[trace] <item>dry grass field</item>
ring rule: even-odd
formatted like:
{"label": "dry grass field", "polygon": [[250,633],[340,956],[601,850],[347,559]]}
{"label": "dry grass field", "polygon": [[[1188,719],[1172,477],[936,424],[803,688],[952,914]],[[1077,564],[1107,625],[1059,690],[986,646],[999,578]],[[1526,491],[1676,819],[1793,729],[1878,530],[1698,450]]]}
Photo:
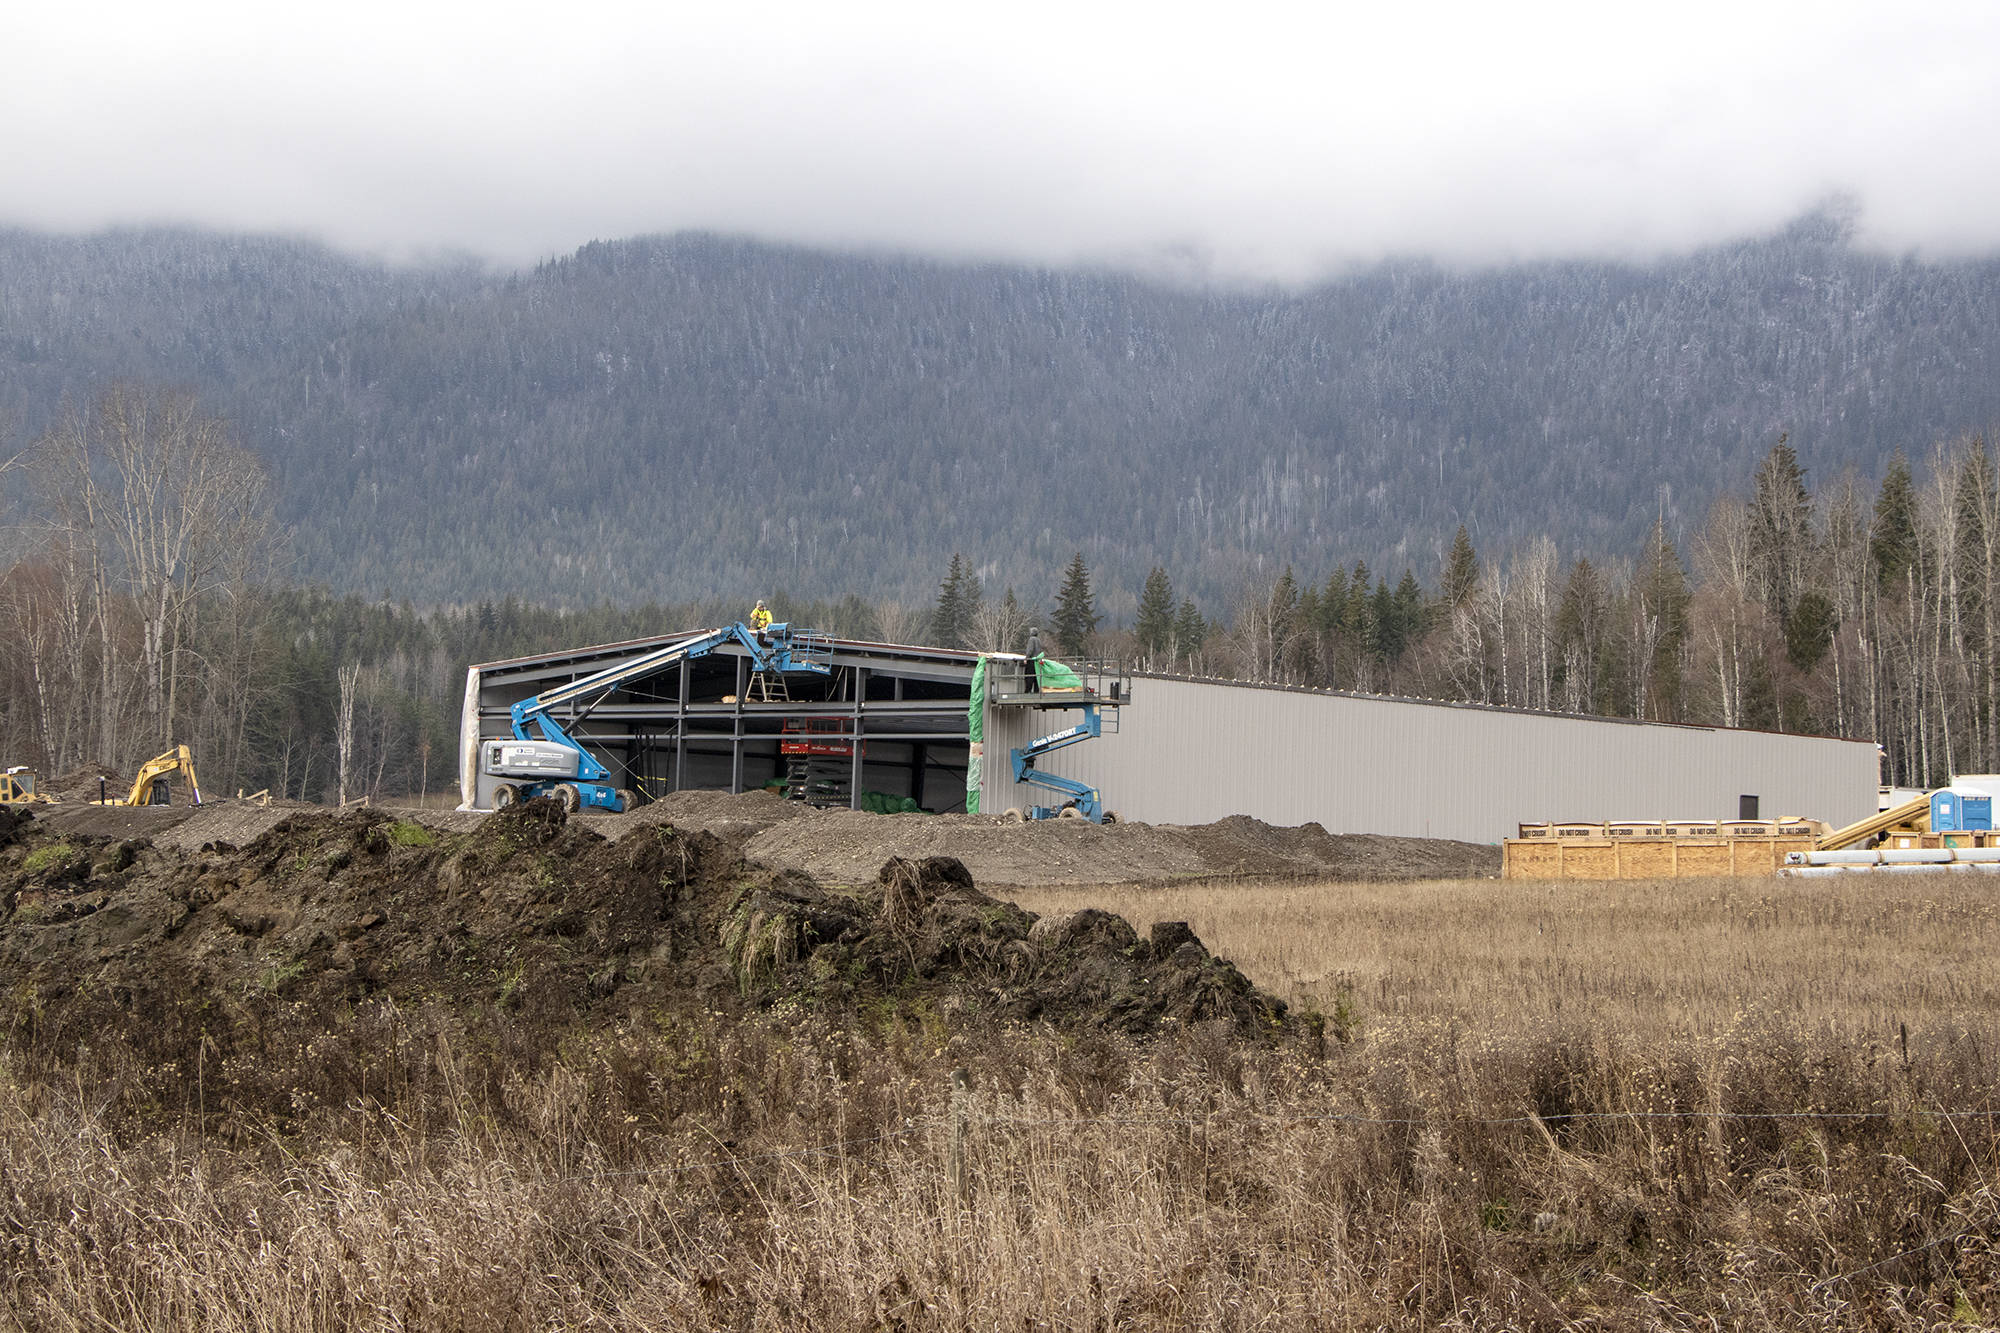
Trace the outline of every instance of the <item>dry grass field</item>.
{"label": "dry grass field", "polygon": [[1010,1029],[919,1003],[836,1017],[783,1004],[749,1023],[635,1012],[608,1030],[540,1030],[526,1014],[448,1015],[420,1004],[271,1017],[254,1100],[209,1103],[199,1056],[166,1069],[145,1024],[77,1046],[39,1041],[22,997],[0,1075],[0,1324],[38,1330],[607,1329],[1062,1330],[1935,1328],[2000,1320],[1997,891],[1979,880],[1822,883],[1243,885],[1019,895],[1032,911],[1102,905],[1145,924],[1179,918],[1302,1013],[1298,1033],[1248,1043],[1199,1025],[1142,1045],[1091,1030]]}
{"label": "dry grass field", "polygon": [[1021,891],[1013,896],[1029,911],[1047,912],[1087,902],[1138,921],[1185,919],[1209,946],[1295,1006],[1336,1014],[1378,1035],[1428,1024],[1512,1039],[1526,1032],[1581,1025],[1622,1040],[1725,1033],[1749,1023],[1778,1022],[1853,1043],[1952,1042],[1990,1032],[2000,1042],[2000,884],[1980,878],[1856,876],[1846,878],[1592,882],[1467,881],[1373,884],[1339,882]]}

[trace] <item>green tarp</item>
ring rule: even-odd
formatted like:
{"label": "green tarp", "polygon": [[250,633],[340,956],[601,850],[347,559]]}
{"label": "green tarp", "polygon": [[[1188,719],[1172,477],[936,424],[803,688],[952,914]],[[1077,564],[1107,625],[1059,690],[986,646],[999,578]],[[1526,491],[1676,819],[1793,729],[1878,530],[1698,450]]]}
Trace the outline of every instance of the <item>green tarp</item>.
{"label": "green tarp", "polygon": [[972,681],[968,715],[969,756],[967,765],[965,809],[969,813],[979,813],[983,779],[983,719],[986,691],[987,657],[983,654],[977,663]]}
{"label": "green tarp", "polygon": [[1042,691],[1080,690],[1084,688],[1083,680],[1076,672],[1067,666],[1044,656],[1036,658],[1035,665],[1038,684]]}

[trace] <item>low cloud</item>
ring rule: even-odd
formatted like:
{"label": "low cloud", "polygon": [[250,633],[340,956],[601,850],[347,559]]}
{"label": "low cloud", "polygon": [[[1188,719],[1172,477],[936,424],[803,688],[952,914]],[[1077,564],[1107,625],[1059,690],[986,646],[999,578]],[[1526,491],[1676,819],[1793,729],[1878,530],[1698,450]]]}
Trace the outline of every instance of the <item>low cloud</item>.
{"label": "low cloud", "polygon": [[312,234],[348,248],[403,255],[445,248],[523,263],[602,237],[702,227],[822,245],[888,247],[949,256],[1192,268],[1219,278],[1300,281],[1393,253],[1467,264],[1576,254],[1636,258],[1768,230],[1831,195],[1854,200],[1863,242],[1938,256],[2000,250],[2000,86],[1987,61],[2000,47],[2000,11],[1983,4],[1918,6],[1889,17],[1869,5],[1691,5],[1640,13],[1570,3],[1520,11],[1436,5],[1355,18],[1342,7],[1213,9],[1200,25],[1159,9],[1011,7],[998,18],[946,15],[934,6],[760,8],[760,19],[603,4],[552,15],[362,4],[311,16],[211,3],[106,16],[86,6],[21,21],[0,102],[12,142],[0,220],[67,231],[154,220]]}

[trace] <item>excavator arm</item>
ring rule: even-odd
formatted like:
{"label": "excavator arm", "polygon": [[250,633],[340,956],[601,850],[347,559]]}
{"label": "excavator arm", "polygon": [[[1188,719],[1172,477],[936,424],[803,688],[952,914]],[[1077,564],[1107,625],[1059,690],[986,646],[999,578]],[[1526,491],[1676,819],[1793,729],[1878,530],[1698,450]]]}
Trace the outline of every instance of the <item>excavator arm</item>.
{"label": "excavator arm", "polygon": [[195,804],[200,805],[202,800],[190,750],[187,745],[183,744],[148,761],[139,769],[129,794],[122,804],[132,806],[153,804],[159,781],[175,773],[185,774]]}

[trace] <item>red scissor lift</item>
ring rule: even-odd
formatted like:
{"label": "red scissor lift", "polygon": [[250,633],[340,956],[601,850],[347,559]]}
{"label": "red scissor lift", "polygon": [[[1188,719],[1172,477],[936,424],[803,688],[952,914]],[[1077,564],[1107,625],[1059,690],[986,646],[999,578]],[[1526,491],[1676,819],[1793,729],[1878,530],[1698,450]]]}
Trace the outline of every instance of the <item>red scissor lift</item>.
{"label": "red scissor lift", "polygon": [[793,718],[785,720],[779,748],[786,764],[786,798],[820,806],[849,806],[852,801],[854,742],[846,730],[846,719]]}

